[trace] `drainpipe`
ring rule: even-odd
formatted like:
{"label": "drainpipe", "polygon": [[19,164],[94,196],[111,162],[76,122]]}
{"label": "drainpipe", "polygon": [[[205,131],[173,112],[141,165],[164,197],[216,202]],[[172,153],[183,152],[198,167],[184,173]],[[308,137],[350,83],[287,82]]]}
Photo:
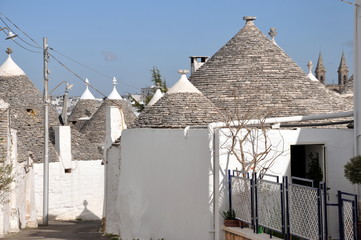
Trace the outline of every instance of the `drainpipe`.
{"label": "drainpipe", "polygon": [[219,164],[219,130],[214,123],[208,125],[210,148],[212,154],[213,172],[213,197],[214,195],[213,202],[213,227],[212,231],[214,240],[219,240],[220,233],[219,212],[219,169],[220,171]]}

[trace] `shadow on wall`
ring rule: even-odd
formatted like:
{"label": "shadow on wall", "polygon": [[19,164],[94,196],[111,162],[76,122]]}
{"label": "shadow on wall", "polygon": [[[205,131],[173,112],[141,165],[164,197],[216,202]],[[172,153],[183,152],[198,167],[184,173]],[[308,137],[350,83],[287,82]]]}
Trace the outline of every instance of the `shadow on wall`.
{"label": "shadow on wall", "polygon": [[88,209],[87,208],[88,202],[89,201],[85,200],[83,201],[84,209],[80,214],[80,215],[75,218],[78,220],[100,220],[100,218]]}

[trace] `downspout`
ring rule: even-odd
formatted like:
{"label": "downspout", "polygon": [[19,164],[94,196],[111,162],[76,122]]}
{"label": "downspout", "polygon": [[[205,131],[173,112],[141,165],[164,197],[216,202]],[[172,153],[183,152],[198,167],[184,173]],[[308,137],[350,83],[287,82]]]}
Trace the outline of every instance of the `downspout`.
{"label": "downspout", "polygon": [[219,155],[219,130],[214,123],[212,123],[208,125],[208,126],[210,145],[210,149],[212,154],[213,170],[213,230],[212,228],[213,235],[213,239],[215,240],[219,240],[220,234],[219,210]]}

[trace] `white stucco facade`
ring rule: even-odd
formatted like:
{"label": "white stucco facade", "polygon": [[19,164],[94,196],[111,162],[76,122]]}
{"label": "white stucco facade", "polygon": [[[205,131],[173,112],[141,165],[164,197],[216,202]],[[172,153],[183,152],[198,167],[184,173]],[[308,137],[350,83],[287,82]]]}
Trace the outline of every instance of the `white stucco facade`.
{"label": "white stucco facade", "polygon": [[[227,169],[241,169],[239,162],[232,155],[228,154],[228,129],[221,129],[214,141],[207,129],[194,129],[190,128],[185,136],[184,129],[132,129],[123,131],[120,146],[115,146],[110,149],[108,157],[108,189],[106,193],[108,197],[106,214],[107,220],[107,232],[120,234],[121,237],[130,239],[134,238],[145,239],[154,238],[177,239],[213,239],[214,229],[217,234],[216,239],[223,239],[224,234],[221,230],[223,220],[219,213],[228,208]],[[353,155],[353,131],[348,129],[330,129],[297,128],[290,130],[269,130],[268,135],[273,146],[273,152],[280,153],[272,167],[267,173],[282,176],[291,176],[291,145],[306,145],[309,151],[315,151],[322,154],[324,178],[329,188],[328,201],[335,204],[337,190],[353,193],[355,189],[344,176],[344,166]],[[336,211],[331,209],[329,213],[331,236],[337,237],[338,231]],[[219,174],[214,176],[213,163],[219,164]],[[213,210],[213,196],[216,196],[216,210]],[[214,181],[220,183],[214,189],[213,185]],[[120,175],[114,174],[120,167]]]}
{"label": "white stucco facade", "polygon": [[6,196],[0,196],[5,201],[5,205],[0,205],[0,237],[1,237],[8,233],[19,232],[20,229],[37,227],[36,210],[34,188],[34,173],[31,161],[19,163],[17,157],[17,143],[16,132],[15,130],[11,130],[8,149],[8,156],[5,163],[12,164],[13,168],[12,174],[14,178],[10,192],[5,193]]}
{"label": "white stucco facade", "polygon": [[[131,239],[135,238],[144,239],[156,239],[161,238],[177,240],[186,239],[209,239],[212,234],[210,203],[212,201],[208,191],[209,183],[208,179],[211,166],[211,157],[208,145],[208,130],[191,130],[186,137],[183,130],[141,129],[129,129],[123,131],[122,135],[120,160],[121,159],[119,180],[117,184],[118,196],[113,195],[112,191],[108,191],[112,196],[108,198],[117,201],[108,201],[107,210],[118,213],[107,217],[107,232],[118,230],[122,239]],[[115,152],[109,151],[109,161],[119,161],[119,156],[116,152],[118,148],[114,148]]]}
{"label": "white stucco facade", "polygon": [[[89,220],[100,220],[102,217],[104,193],[104,167],[101,160],[91,160],[87,161],[72,161],[71,171],[69,173],[65,173],[65,168],[61,162],[49,162],[49,218],[59,220],[72,220],[76,219]],[[43,206],[42,208],[43,196],[43,164],[36,163],[38,164],[34,164],[35,180],[35,193],[37,205],[38,218],[42,218]]]}

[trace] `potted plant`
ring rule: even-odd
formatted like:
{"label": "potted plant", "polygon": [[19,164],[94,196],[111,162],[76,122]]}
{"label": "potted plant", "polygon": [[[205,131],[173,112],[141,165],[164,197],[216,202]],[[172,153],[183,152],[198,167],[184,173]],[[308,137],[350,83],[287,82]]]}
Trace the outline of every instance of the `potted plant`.
{"label": "potted plant", "polygon": [[[344,167],[344,173],[346,178],[353,184],[361,184],[361,157],[360,155],[350,159],[350,160]],[[361,225],[360,216],[357,217],[359,218],[358,225],[358,233],[360,239],[361,237]],[[360,208],[360,201],[358,204],[359,210]],[[359,211],[358,211],[359,213],[361,212]]]}
{"label": "potted plant", "polygon": [[239,225],[239,223],[237,219],[236,218],[236,214],[234,210],[232,209],[227,210],[229,211],[224,211],[220,214],[224,217],[224,226],[229,227],[238,227]]}

